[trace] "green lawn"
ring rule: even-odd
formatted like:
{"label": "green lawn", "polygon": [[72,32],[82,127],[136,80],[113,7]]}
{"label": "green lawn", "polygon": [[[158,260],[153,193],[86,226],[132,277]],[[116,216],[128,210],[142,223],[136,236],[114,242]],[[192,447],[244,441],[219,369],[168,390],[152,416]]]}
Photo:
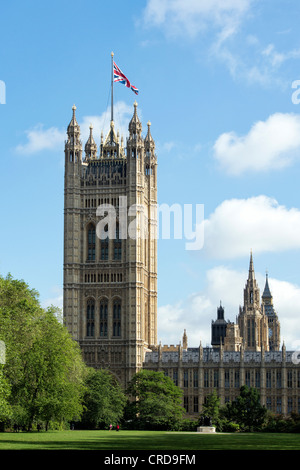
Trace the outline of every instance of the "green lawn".
{"label": "green lawn", "polygon": [[10,432],[0,433],[0,450],[108,450],[112,451],[117,450],[174,450],[178,451],[185,450],[300,450],[300,434],[274,434],[252,433],[217,434],[211,435],[196,433],[163,432],[141,431],[78,431],[57,431],[22,433],[14,433]]}

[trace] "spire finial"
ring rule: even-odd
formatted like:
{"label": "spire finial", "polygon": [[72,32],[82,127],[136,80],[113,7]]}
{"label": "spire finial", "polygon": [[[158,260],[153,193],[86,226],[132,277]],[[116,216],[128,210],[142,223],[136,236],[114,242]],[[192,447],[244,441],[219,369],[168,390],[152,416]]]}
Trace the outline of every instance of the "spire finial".
{"label": "spire finial", "polygon": [[254,279],[254,272],[253,259],[252,250],[251,248],[250,256],[249,273],[249,279]]}

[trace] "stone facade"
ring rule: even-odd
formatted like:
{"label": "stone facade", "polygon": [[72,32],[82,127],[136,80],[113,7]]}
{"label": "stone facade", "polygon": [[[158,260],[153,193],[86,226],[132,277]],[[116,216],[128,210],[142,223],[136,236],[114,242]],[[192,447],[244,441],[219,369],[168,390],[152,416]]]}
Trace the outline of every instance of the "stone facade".
{"label": "stone facade", "polygon": [[[77,122],[74,105],[72,118],[67,130],[67,139],[65,143],[64,245],[64,320],[74,339],[79,342],[86,363],[91,366],[109,368],[125,387],[135,372],[142,367],[146,349],[157,343],[157,255],[156,222],[157,191],[155,146],[151,135],[149,122],[147,136],[142,138],[142,127],[137,114],[137,104],[135,103],[133,116],[129,124],[129,136],[125,148],[114,128],[114,121],[110,122],[110,129],[105,141],[101,135],[99,154],[90,126],[90,135],[86,143],[84,156],[80,136],[80,127]],[[149,233],[147,237],[139,236],[143,229]],[[124,227],[123,220],[128,221],[128,227]],[[146,207],[146,214],[141,213]]]}
{"label": "stone facade", "polygon": [[259,389],[262,403],[276,413],[287,414],[300,411],[300,367],[294,352],[287,352],[284,344],[280,349],[280,324],[275,310],[267,276],[262,298],[255,277],[252,252],[250,258],[249,272],[244,291],[244,305],[240,308],[236,323],[225,321],[222,304],[217,310],[217,320],[212,321],[212,347],[189,348],[186,330],[179,345],[161,346],[157,341],[157,160],[149,123],[146,137],[142,138],[142,127],[135,102],[133,116],[128,126],[129,134],[125,146],[115,131],[113,119],[106,138],[101,137],[99,149],[94,139],[92,125],[84,150],[84,154],[74,107],[71,121],[68,127],[65,148],[64,239],[64,322],[75,340],[79,343],[84,359],[89,366],[109,369],[125,388],[134,373],[142,368],[163,371],[184,391],[183,404],[189,417],[197,417],[207,396],[215,389],[223,404],[234,399],[239,393],[240,387],[245,384]]}
{"label": "stone facade", "polygon": [[262,404],[275,413],[287,415],[293,412],[300,413],[300,367],[296,364],[292,352],[287,352],[284,345],[281,351],[245,351],[243,347],[238,351],[225,351],[222,345],[219,349],[201,347],[184,349],[179,345],[177,351],[164,351],[162,347],[158,347],[155,351],[146,352],[144,368],[154,370],[162,371],[172,379],[184,392],[184,400],[183,404],[189,417],[197,418],[207,397],[215,390],[220,398],[221,405],[233,400],[238,396],[240,387],[245,384],[259,389]]}

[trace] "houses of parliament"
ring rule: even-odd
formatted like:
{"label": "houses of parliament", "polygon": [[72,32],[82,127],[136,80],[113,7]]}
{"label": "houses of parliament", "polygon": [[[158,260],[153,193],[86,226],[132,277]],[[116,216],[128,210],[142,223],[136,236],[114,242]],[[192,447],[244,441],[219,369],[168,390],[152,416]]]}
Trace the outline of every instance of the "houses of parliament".
{"label": "houses of parliament", "polygon": [[162,345],[157,342],[157,158],[149,121],[144,137],[136,103],[134,103],[133,114],[128,126],[128,136],[125,144],[111,121],[108,134],[99,136],[99,144],[94,140],[92,124],[88,140],[83,147],[74,105],[65,143],[64,215],[64,301],[63,306],[64,322],[73,338],[79,343],[85,362],[91,367],[109,369],[125,389],[134,374],[142,369],[161,371],[183,390],[183,405],[189,418],[197,417],[207,396],[216,391],[222,404],[235,399],[244,384],[259,389],[261,403],[275,413],[286,415],[300,412],[300,367],[293,351],[286,351],[285,345],[280,346],[280,326],[267,276],[262,296],[256,281],[252,252],[250,258],[248,277],[245,281],[243,305],[239,307],[236,323],[225,320],[223,305],[216,307],[216,319],[211,322],[211,347],[203,347],[199,338],[199,347],[188,347],[188,338],[185,330],[179,345]]}

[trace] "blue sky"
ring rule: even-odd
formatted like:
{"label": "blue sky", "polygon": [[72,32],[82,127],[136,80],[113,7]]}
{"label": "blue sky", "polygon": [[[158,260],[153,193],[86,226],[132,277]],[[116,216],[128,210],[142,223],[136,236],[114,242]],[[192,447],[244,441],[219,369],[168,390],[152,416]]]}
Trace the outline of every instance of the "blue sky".
{"label": "blue sky", "polygon": [[[300,205],[299,194],[300,120],[297,90],[300,71],[299,2],[295,0],[141,0],[102,2],[92,0],[87,4],[81,1],[23,2],[16,0],[1,6],[0,56],[0,119],[1,191],[0,272],[22,279],[39,291],[42,305],[62,303],[64,138],[74,103],[85,144],[89,122],[93,122],[95,139],[99,144],[101,128],[106,129],[109,122],[111,50],[118,65],[138,89],[138,111],[145,133],[149,119],[158,157],[158,204],[204,204],[204,247],[197,252],[185,250],[185,240],[158,240],[158,338],[163,344],[178,343],[186,327],[190,347],[210,343],[210,326],[220,300],[224,306],[226,319],[235,321],[242,298],[252,248],[256,275],[262,294],[266,269],[281,325],[282,338],[289,349],[300,347]],[[116,126],[126,135],[136,96],[122,85],[115,84],[114,90]]]}

